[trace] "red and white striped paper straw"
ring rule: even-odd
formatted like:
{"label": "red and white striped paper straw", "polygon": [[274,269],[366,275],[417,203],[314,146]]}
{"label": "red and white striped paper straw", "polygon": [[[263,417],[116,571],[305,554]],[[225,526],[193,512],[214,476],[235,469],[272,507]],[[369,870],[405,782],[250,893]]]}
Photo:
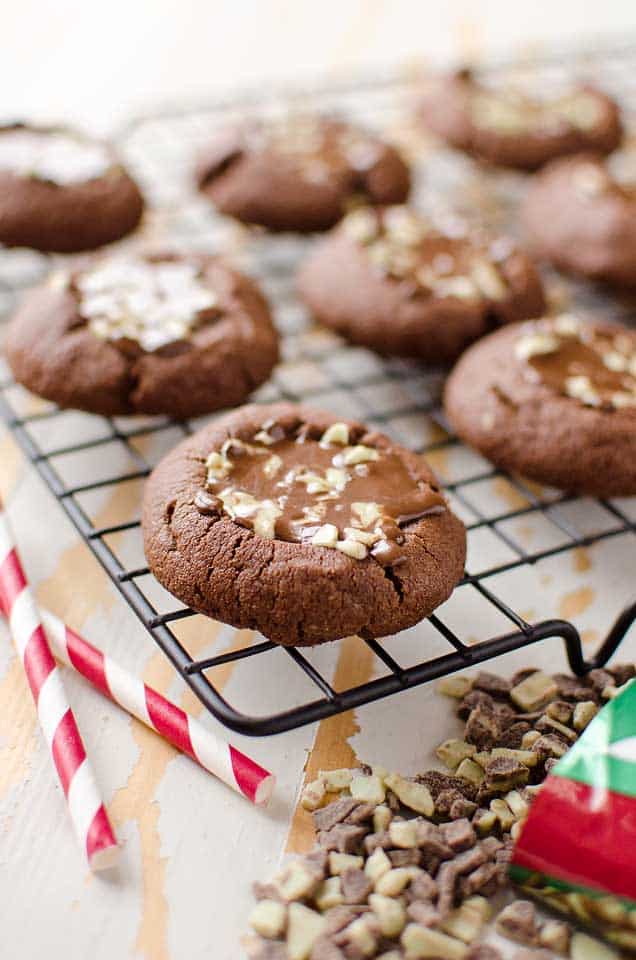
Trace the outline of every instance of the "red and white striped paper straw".
{"label": "red and white striped paper straw", "polygon": [[43,619],[51,645],[58,659],[77,671],[106,696],[170,742],[227,785],[256,804],[265,804],[271,797],[275,784],[275,777],[250,758],[220,738],[175,704],[134,676],[79,635],[51,613],[43,611]]}
{"label": "red and white striped paper straw", "polygon": [[50,750],[67,802],[72,823],[81,845],[85,850],[91,870],[107,869],[115,864],[119,851],[115,835],[104,806],[73,714],[62,683],[61,673],[52,654],[33,596],[26,580],[4,509],[0,500],[0,602],[8,618],[15,646],[23,665],[36,707],[41,728]]}

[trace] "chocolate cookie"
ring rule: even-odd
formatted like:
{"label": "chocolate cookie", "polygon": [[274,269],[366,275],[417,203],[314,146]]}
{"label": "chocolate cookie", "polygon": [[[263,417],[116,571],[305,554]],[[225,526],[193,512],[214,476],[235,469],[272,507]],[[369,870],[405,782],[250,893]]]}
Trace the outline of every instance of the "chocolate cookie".
{"label": "chocolate cookie", "polygon": [[447,598],[464,571],[465,531],[440,492],[435,478],[426,461],[358,423],[337,422],[333,416],[290,403],[270,406],[246,406],[228,414],[178,445],[156,468],[145,486],[143,528],[146,556],[152,572],[171,593],[195,609],[239,628],[251,628],[282,645],[313,645],[357,633],[367,639],[391,634],[417,623]]}
{"label": "chocolate cookie", "polygon": [[567,314],[555,318],[507,327],[480,341],[462,356],[446,384],[445,405],[450,422],[461,437],[502,469],[522,474],[534,480],[576,493],[605,496],[627,496],[636,494],[636,333],[623,327],[585,323]]}
{"label": "chocolate cookie", "polygon": [[85,267],[74,272],[53,274],[47,283],[29,293],[9,325],[6,344],[7,358],[16,379],[34,392],[61,405],[107,415],[138,413],[165,414],[182,419],[240,403],[268,377],[278,358],[278,340],[266,302],[254,283],[213,256],[196,254],[184,256],[165,256],[93,258]]}
{"label": "chocolate cookie", "polygon": [[615,149],[621,141],[622,129],[618,107],[610,97],[590,86],[584,86],[574,89],[551,101],[536,101],[512,89],[495,89],[479,84],[469,70],[462,70],[433,82],[421,100],[420,115],[429,128],[451,145],[489,163],[526,170],[534,170],[553,158],[588,150],[606,154]]}
{"label": "chocolate cookie", "polygon": [[386,204],[403,202],[408,196],[410,185],[409,169],[396,149],[375,136],[333,119],[310,116],[293,116],[271,124],[262,123],[220,132],[200,159],[197,174],[199,188],[221,212],[247,223],[261,225],[273,231],[293,231],[308,232],[328,229],[337,222],[354,199],[362,197],[368,203]]}
{"label": "chocolate cookie", "polygon": [[385,355],[399,355],[438,365],[452,361],[470,343],[500,324],[541,315],[546,305],[541,280],[529,258],[504,239],[491,242],[475,237],[448,235],[408,207],[361,208],[349,214],[338,227],[316,245],[299,273],[298,292],[318,321],[334,329],[348,339]]}
{"label": "chocolate cookie", "polygon": [[90,140],[71,130],[14,124],[0,127],[0,243],[13,247],[23,246],[51,252],[69,253],[93,249],[119,239],[137,226],[143,212],[143,199],[138,187],[106,144]]}
{"label": "chocolate cookie", "polygon": [[581,155],[550,163],[530,184],[522,209],[522,219],[530,242],[538,254],[564,271],[621,286],[636,286],[636,186],[624,186],[612,178],[603,160],[592,155]]}

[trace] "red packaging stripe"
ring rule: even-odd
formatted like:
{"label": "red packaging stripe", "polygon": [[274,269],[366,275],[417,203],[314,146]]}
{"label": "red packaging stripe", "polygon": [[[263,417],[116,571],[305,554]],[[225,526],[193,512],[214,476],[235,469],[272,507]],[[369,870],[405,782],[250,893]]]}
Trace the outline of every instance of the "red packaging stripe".
{"label": "red packaging stripe", "polygon": [[52,754],[65,795],[67,795],[71,781],[77,769],[85,759],[86,755],[76,723],[70,708],[62,718],[56,730],[52,743]]}
{"label": "red packaging stripe", "polygon": [[55,661],[49,647],[42,627],[38,625],[33,632],[26,645],[23,658],[25,671],[34,699],[37,704],[41,687],[51,672],[56,669]]}
{"label": "red packaging stripe", "polygon": [[269,773],[248,757],[229,745],[228,747],[233,771],[237,784],[243,794],[253,801],[256,799],[256,793],[259,786],[264,779],[270,776]]}
{"label": "red packaging stripe", "polygon": [[513,864],[554,878],[636,900],[636,871],[634,867],[634,852],[636,848],[636,803],[634,799],[601,787],[594,787],[559,776],[552,776],[546,780],[533,804],[531,813],[515,849]]}
{"label": "red packaging stripe", "polygon": [[97,688],[108,697],[112,697],[106,674],[104,654],[86,641],[72,630],[66,626],[65,631],[66,647],[70,661],[75,669],[82,674]]}
{"label": "red packaging stripe", "polygon": [[26,585],[25,577],[19,560],[14,548],[6,556],[0,566],[0,602],[5,613],[9,615],[15,601]]}
{"label": "red packaging stripe", "polygon": [[180,750],[196,760],[189,732],[187,714],[177,706],[171,703],[151,688],[144,685],[146,703],[151,723],[160,734],[177,746]]}

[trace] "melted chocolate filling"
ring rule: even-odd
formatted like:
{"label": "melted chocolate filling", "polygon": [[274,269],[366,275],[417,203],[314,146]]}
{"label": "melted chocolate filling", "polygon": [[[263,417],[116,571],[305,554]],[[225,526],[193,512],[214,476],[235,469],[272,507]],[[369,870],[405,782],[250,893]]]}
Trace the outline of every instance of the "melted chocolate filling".
{"label": "melted chocolate filling", "polygon": [[589,384],[588,389],[591,395],[595,395],[595,405],[609,407],[616,405],[615,398],[617,394],[636,394],[636,377],[627,369],[631,362],[633,368],[635,352],[627,353],[617,350],[616,338],[607,334],[582,330],[580,335],[559,335],[559,346],[553,351],[532,356],[527,361],[534,377],[556,392],[576,396],[569,384],[572,378],[586,378]]}
{"label": "melted chocolate filling", "polygon": [[382,565],[393,565],[403,559],[404,527],[430,513],[438,513],[446,508],[444,497],[432,486],[414,476],[399,455],[391,450],[380,450],[362,445],[340,445],[308,439],[302,432],[295,439],[285,436],[267,444],[229,440],[220,454],[226,461],[217,475],[208,474],[208,489],[197,496],[194,504],[202,513],[225,512],[243,525],[262,533],[258,519],[260,510],[266,510],[269,527],[268,537],[293,542],[311,542],[317,534],[322,538],[332,536],[333,542],[316,541],[315,545],[330,546],[348,553],[350,548],[340,546],[356,540],[365,550],[357,549],[362,560],[369,550]]}

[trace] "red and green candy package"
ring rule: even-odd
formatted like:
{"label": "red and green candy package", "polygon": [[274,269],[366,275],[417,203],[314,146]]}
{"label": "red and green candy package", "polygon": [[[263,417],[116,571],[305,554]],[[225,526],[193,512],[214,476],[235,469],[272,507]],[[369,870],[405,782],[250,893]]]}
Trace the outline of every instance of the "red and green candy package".
{"label": "red and green candy package", "polygon": [[552,770],[535,799],[516,845],[510,869],[512,878],[526,893],[591,928],[619,948],[636,951],[636,681],[632,681],[599,712],[576,743]]}

